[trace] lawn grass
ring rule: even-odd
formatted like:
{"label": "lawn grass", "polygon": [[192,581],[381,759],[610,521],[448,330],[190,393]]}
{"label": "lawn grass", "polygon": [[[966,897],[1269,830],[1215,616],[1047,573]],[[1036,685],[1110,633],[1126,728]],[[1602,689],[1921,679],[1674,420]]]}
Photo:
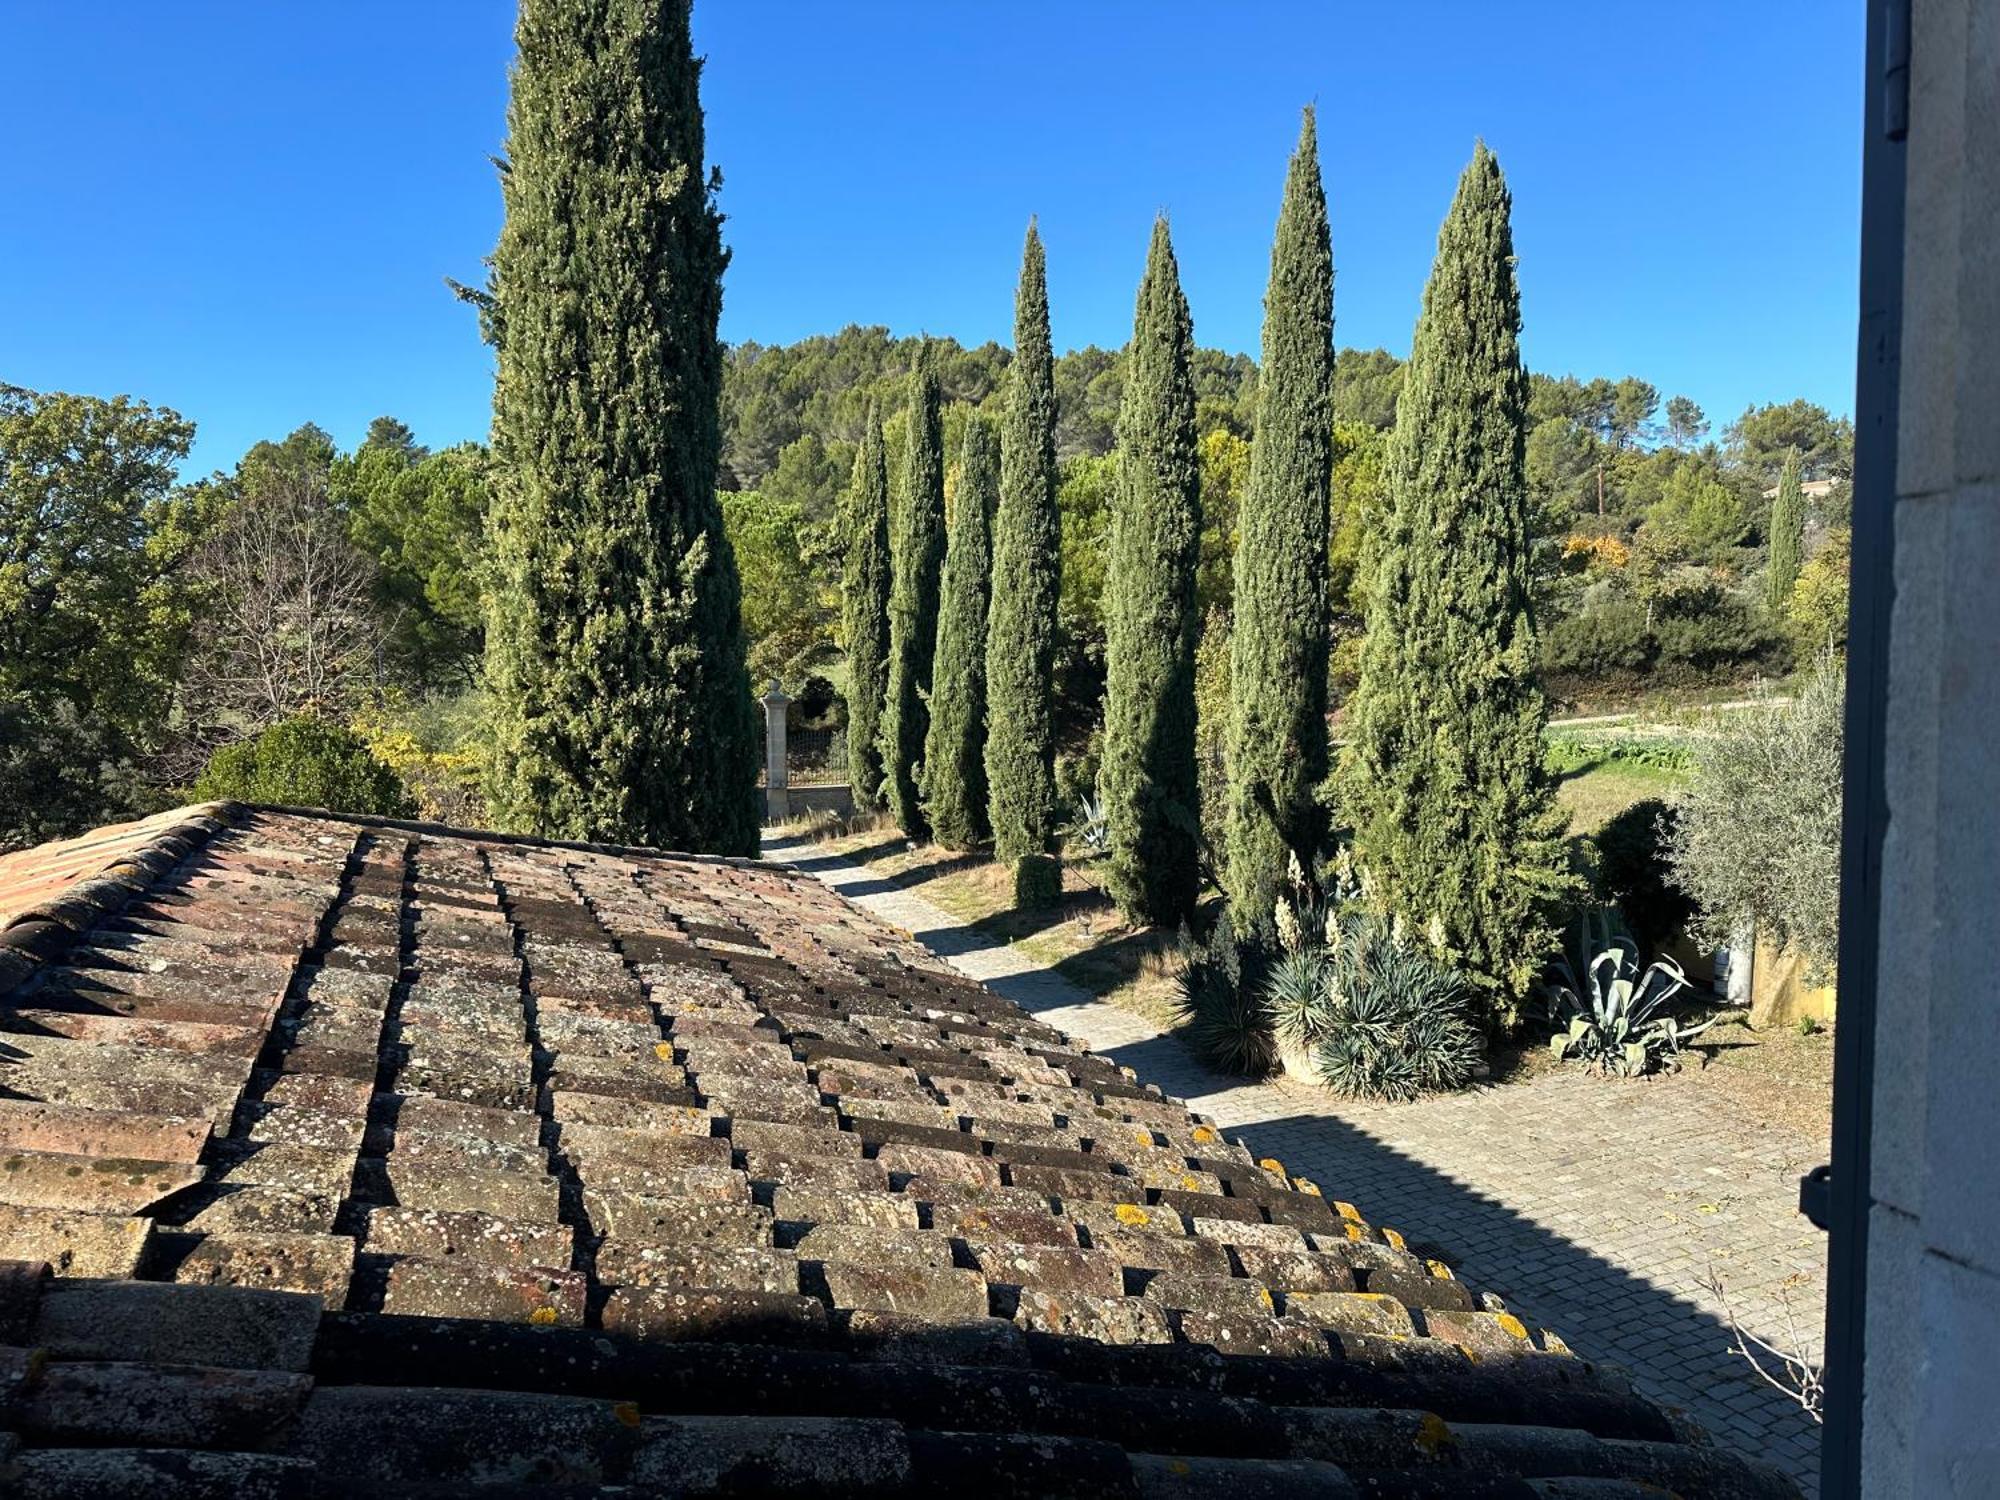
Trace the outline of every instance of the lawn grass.
{"label": "lawn grass", "polygon": [[1610,756],[1560,777],[1557,799],[1570,814],[1572,835],[1591,834],[1627,807],[1646,798],[1670,798],[1688,779],[1685,771]]}

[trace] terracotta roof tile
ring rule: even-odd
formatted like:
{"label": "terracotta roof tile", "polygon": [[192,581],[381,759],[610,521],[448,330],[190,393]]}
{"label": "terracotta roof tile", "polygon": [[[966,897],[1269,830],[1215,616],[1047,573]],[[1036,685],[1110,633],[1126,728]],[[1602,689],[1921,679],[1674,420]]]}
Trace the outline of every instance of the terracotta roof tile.
{"label": "terracotta roof tile", "polygon": [[1697,1444],[1611,1372],[1589,1365],[1343,1202],[1294,1181],[1155,1088],[953,973],[806,878],[779,868],[279,810],[216,805],[0,858],[0,1250],[14,1262],[0,1276],[0,1345],[44,1351],[1,1366],[0,1477],[21,1492],[318,1494],[663,1484],[685,1493],[1394,1494],[1569,1477],[1663,1485],[1689,1496],[1790,1495],[1772,1472]]}

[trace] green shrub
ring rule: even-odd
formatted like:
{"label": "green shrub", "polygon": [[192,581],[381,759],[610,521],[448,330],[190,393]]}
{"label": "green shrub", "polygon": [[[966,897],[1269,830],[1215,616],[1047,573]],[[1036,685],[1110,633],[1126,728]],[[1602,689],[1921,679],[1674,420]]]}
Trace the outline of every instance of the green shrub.
{"label": "green shrub", "polygon": [[1465,1086],[1481,1056],[1478,1033],[1469,1020],[1473,997],[1463,978],[1377,916],[1349,911],[1322,925],[1316,912],[1280,926],[1290,937],[1290,949],[1271,966],[1257,993],[1267,1027],[1291,1047],[1312,1052],[1321,1081],[1338,1092],[1362,1098],[1407,1100],[1424,1092]]}
{"label": "green shrub", "polygon": [[1763,611],[1738,597],[1726,595],[1686,610],[1661,611],[1654,620],[1653,634],[1657,644],[1656,671],[1667,675],[1717,676],[1757,667],[1780,668],[1788,658],[1786,643]]}
{"label": "green shrub", "polygon": [[1809,975],[1816,984],[1830,971],[1837,950],[1843,739],[1843,687],[1838,663],[1825,661],[1803,679],[1796,699],[1730,715],[1700,745],[1695,773],[1678,801],[1678,821],[1667,841],[1675,881],[1697,901],[1703,938],[1722,944],[1743,925],[1753,925],[1776,944],[1794,947],[1807,959]]}
{"label": "green shrub", "polygon": [[1058,807],[1074,807],[1083,799],[1097,797],[1104,742],[1103,726],[1099,724],[1079,748],[1067,748],[1058,752],[1054,764],[1055,789]]}
{"label": "green shrub", "polygon": [[1825,543],[1799,573],[1786,605],[1786,626],[1796,660],[1810,660],[1826,650],[1844,651],[1849,610],[1850,533],[1844,526],[1830,527]]}
{"label": "green shrub", "polygon": [[1632,601],[1612,600],[1555,622],[1542,635],[1543,668],[1551,676],[1594,678],[1621,673],[1643,673],[1651,666],[1657,649],[1643,607]]}
{"label": "green shrub", "polygon": [[320,808],[336,812],[405,817],[415,810],[402,781],[391,768],[371,754],[365,741],[349,730],[316,717],[302,716],[271,725],[255,738],[218,749],[195,783],[194,794],[200,800],[226,800]]}
{"label": "green shrub", "polygon": [[1645,951],[1657,951],[1685,930],[1697,912],[1694,901],[1674,881],[1667,851],[1679,815],[1674,807],[1659,799],[1649,798],[1635,803],[1609,820],[1594,836],[1597,891],[1603,900],[1619,909]]}
{"label": "green shrub", "polygon": [[1054,856],[1030,854],[1016,859],[1013,869],[1014,900],[1016,909],[1023,910],[1045,909],[1057,905],[1061,896],[1061,864]]}
{"label": "green shrub", "polygon": [[1541,637],[1542,667],[1549,676],[1573,680],[1648,678],[1663,681],[1686,681],[1781,669],[1789,659],[1787,642],[1761,607],[1725,591],[1708,571],[1688,569],[1684,586],[1663,586],[1652,610],[1631,598],[1592,599],[1579,611],[1548,626]]}

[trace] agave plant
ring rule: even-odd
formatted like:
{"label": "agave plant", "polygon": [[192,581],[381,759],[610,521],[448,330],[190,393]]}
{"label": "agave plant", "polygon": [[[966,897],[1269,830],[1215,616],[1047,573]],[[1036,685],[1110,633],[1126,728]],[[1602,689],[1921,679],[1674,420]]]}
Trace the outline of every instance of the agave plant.
{"label": "agave plant", "polygon": [[1102,797],[1096,797],[1086,794],[1079,798],[1076,817],[1063,830],[1064,842],[1091,853],[1101,853],[1109,848],[1108,818]]}
{"label": "agave plant", "polygon": [[1685,1027],[1665,1007],[1689,985],[1681,968],[1670,959],[1661,958],[1641,969],[1638,944],[1617,922],[1613,911],[1585,912],[1555,963],[1547,988],[1551,1017],[1558,1028],[1549,1045],[1558,1058],[1575,1058],[1584,1067],[1631,1078],[1656,1068],[1676,1069],[1683,1046],[1714,1023]]}

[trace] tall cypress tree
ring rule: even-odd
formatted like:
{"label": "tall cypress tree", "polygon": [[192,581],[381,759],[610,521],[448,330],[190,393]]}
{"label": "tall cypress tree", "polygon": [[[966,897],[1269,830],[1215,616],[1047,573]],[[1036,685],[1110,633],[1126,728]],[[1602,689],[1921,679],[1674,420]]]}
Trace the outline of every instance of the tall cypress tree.
{"label": "tall cypress tree", "polygon": [[1164,216],[1155,224],[1137,305],[1118,425],[1119,471],[1112,511],[1107,573],[1107,697],[1102,786],[1110,845],[1109,885],[1122,910],[1135,922],[1173,924],[1192,917],[1199,890],[1199,820],[1195,749],[1196,571],[1201,527],[1192,326]]}
{"label": "tall cypress tree", "polygon": [[1055,824],[1053,705],[1053,671],[1060,569],[1060,525],[1056,494],[1054,363],[1050,338],[1045,259],[1037,228],[1031,223],[1026,238],[1016,300],[1015,346],[1003,418],[999,507],[995,516],[993,582],[987,653],[990,724],[986,750],[991,822],[997,858],[1008,863],[1048,850]]}
{"label": "tall cypress tree", "polygon": [[488,605],[488,666],[496,744],[488,791],[499,824],[537,834],[748,854],[758,847],[758,733],[739,612],[739,582],[716,496],[722,351],[716,334],[724,266],[716,177],[704,169],[704,129],[686,0],[521,0],[503,187],[505,222],[493,260],[489,325],[498,341],[490,534],[497,581]]}
{"label": "tall cypress tree", "polygon": [[1489,998],[1493,1022],[1511,1024],[1555,937],[1552,908],[1566,888],[1565,826],[1544,761],[1545,700],[1535,674],[1537,654],[1530,586],[1530,505],[1523,473],[1529,385],[1519,351],[1520,308],[1510,224],[1510,196],[1495,157],[1481,143],[1459,183],[1426,288],[1387,460],[1386,509],[1376,543],[1360,684],[1347,709],[1351,741],[1343,767],[1344,803],[1374,898],[1470,975]]}
{"label": "tall cypress tree", "polygon": [[889,675],[882,729],[883,759],[888,802],[900,829],[915,839],[928,833],[921,805],[920,780],[928,723],[937,635],[938,590],[945,547],[942,435],[939,386],[928,339],[919,344],[912,371],[898,522],[894,528],[889,626]]}
{"label": "tall cypress tree", "polygon": [[943,575],[928,736],[924,758],[925,812],[937,842],[953,849],[969,849],[987,834],[987,793],[984,760],[986,733],[986,638],[991,565],[990,520],[998,489],[997,466],[992,435],[985,419],[976,415],[967,422],[962,442],[959,482],[951,513]]}
{"label": "tall cypress tree", "polygon": [[1328,562],[1329,489],[1332,458],[1333,270],[1326,204],[1320,176],[1314,113],[1308,108],[1291,162],[1273,248],[1263,332],[1261,376],[1249,482],[1239,510],[1231,652],[1232,710],[1226,880],[1232,923],[1242,933],[1269,928],[1292,849],[1312,858],[1325,838],[1328,818],[1316,795],[1327,769]]}
{"label": "tall cypress tree", "polygon": [[1786,610],[1801,567],[1805,513],[1798,450],[1794,448],[1787,451],[1776,496],[1770,513],[1767,580],[1767,604],[1774,614],[1782,615]]}
{"label": "tall cypress tree", "polygon": [[874,806],[881,800],[884,776],[880,736],[888,677],[888,629],[891,570],[888,481],[878,408],[871,400],[861,447],[856,456],[851,487],[848,548],[843,582],[848,671],[848,734],[850,783],[857,805]]}

